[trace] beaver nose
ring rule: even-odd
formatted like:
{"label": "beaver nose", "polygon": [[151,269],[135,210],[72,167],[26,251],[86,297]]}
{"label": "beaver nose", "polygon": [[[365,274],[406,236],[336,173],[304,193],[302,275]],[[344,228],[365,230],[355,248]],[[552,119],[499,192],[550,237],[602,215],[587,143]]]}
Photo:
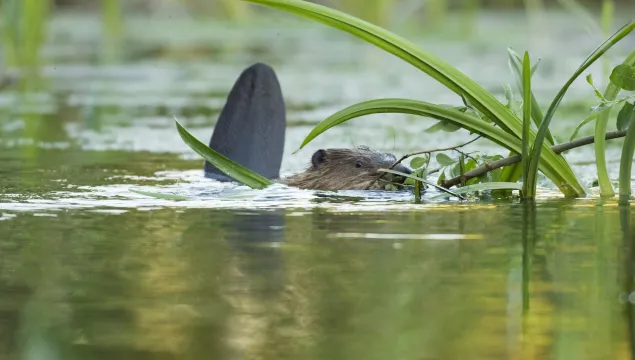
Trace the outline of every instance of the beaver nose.
{"label": "beaver nose", "polygon": [[397,171],[407,174],[412,174],[413,172],[410,168],[400,163],[401,164],[397,164],[394,169]]}
{"label": "beaver nose", "polygon": [[[396,164],[398,165],[394,166],[393,170],[406,174],[411,174],[414,172],[409,168],[401,164]],[[395,174],[391,174],[391,176],[389,176],[390,181],[394,182],[395,183],[403,184],[406,180],[407,178],[403,176]]]}

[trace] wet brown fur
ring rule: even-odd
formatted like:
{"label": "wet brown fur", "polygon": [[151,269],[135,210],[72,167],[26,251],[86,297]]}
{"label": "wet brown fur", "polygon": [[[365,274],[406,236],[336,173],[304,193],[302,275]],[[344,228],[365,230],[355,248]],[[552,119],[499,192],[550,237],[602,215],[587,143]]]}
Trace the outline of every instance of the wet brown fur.
{"label": "wet brown fur", "polygon": [[[378,152],[364,146],[354,148],[335,148],[316,151],[312,157],[310,165],[304,172],[296,174],[279,181],[287,185],[303,189],[324,190],[334,191],[339,190],[379,190],[384,189],[386,181],[375,181],[381,173],[377,170],[381,168],[388,169],[396,160],[395,156],[391,154]],[[384,174],[381,179],[386,178],[395,182],[404,182],[402,177],[394,177],[390,174]],[[407,168],[400,165],[394,170],[409,172]]]}

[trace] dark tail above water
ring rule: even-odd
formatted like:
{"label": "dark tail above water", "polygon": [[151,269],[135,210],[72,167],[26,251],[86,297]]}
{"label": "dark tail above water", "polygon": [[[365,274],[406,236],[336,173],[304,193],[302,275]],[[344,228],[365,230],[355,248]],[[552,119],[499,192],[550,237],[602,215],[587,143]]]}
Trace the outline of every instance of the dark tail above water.
{"label": "dark tail above water", "polygon": [[[222,154],[232,160],[269,179],[279,178],[279,173],[283,155],[286,126],[286,114],[285,105],[279,82],[273,69],[265,64],[257,63],[244,70],[237,80],[229,94],[225,105],[221,112],[209,144],[210,148]],[[211,178],[222,181],[235,181],[206,161],[205,166],[205,176]]]}

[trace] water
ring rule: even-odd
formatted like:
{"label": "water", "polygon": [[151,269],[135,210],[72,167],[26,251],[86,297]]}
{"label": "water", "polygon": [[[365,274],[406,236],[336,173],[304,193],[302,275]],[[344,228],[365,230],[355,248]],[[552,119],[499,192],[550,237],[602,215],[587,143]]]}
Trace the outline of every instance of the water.
{"label": "water", "polygon": [[[630,358],[631,339],[633,271],[631,208],[595,198],[563,200],[545,180],[535,207],[508,201],[434,199],[434,190],[418,205],[408,192],[358,192],[322,193],[277,186],[259,191],[202,178],[202,161],[180,140],[171,117],[175,116],[202,141],[207,142],[227,92],[241,70],[255,61],[266,61],[277,70],[290,111],[282,174],[301,172],[312,152],[322,147],[364,145],[398,154],[462,143],[470,137],[464,132],[439,135],[422,132],[435,122],[402,115],[374,115],[331,130],[293,155],[315,122],[354,102],[381,97],[406,97],[441,103],[459,103],[459,99],[407,65],[335,30],[287,21],[239,26],[174,19],[129,19],[120,60],[101,56],[99,23],[88,17],[63,15],[52,23],[41,88],[23,93],[12,87],[0,95],[0,255],[0,353],[2,358],[122,358],[401,359]],[[520,16],[486,14],[469,43],[447,29],[434,34],[407,33],[503,98],[502,83],[512,81],[507,70],[505,45],[520,51],[529,45],[544,66],[535,81],[541,101],[547,101],[601,39],[584,34],[575,20],[556,13],[550,37],[530,36]],[[574,84],[553,130],[562,142],[593,103],[592,91],[583,79]],[[593,149],[589,146],[566,154],[584,185],[594,181]],[[608,149],[612,178],[617,178],[620,140]],[[186,196],[183,202],[144,196],[131,189]],[[480,140],[467,149],[491,154],[507,152]],[[615,50],[614,62],[621,61],[630,47]],[[591,70],[601,80],[600,65]]]}

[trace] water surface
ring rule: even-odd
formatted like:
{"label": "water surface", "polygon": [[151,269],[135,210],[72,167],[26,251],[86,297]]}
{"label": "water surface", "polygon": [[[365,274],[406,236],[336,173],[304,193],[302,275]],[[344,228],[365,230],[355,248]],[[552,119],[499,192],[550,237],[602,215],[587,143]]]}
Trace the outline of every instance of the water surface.
{"label": "water surface", "polygon": [[[630,207],[594,198],[564,200],[544,178],[536,205],[510,201],[435,199],[432,190],[419,205],[408,192],[360,192],[322,193],[277,186],[261,191],[202,178],[202,161],[179,138],[171,116],[177,116],[203,143],[208,141],[227,92],[242,69],[258,60],[272,64],[278,73],[289,109],[283,175],[302,170],[313,151],[323,147],[366,145],[396,154],[460,144],[471,138],[467,133],[428,134],[423,131],[435,122],[403,115],[373,115],[329,131],[297,154],[293,153],[316,122],[351,103],[381,97],[404,97],[457,105],[461,100],[406,64],[335,30],[290,21],[248,25],[166,19],[129,19],[119,58],[106,58],[101,52],[99,22],[89,17],[62,15],[53,20],[40,83],[26,90],[9,87],[0,96],[0,261],[0,353],[2,358],[105,358],[414,359],[630,359],[632,342],[633,245]],[[521,16],[484,14],[469,42],[449,30],[406,33],[504,99],[502,84],[511,82],[504,48],[529,49],[543,61],[535,81],[540,102],[548,101],[602,38],[581,31],[576,19],[557,14],[546,15],[550,37],[530,32]],[[565,141],[593,102],[593,90],[582,80],[574,84],[552,129],[560,141]],[[590,187],[594,179],[593,148],[587,147],[566,154],[583,184]],[[609,146],[610,175],[616,180],[621,141]],[[188,200],[176,201],[142,196],[131,189],[182,195]],[[507,152],[480,140],[467,150],[503,155]],[[621,61],[632,45],[626,45],[613,52],[613,62]],[[602,79],[600,66],[591,69],[596,79]]]}

